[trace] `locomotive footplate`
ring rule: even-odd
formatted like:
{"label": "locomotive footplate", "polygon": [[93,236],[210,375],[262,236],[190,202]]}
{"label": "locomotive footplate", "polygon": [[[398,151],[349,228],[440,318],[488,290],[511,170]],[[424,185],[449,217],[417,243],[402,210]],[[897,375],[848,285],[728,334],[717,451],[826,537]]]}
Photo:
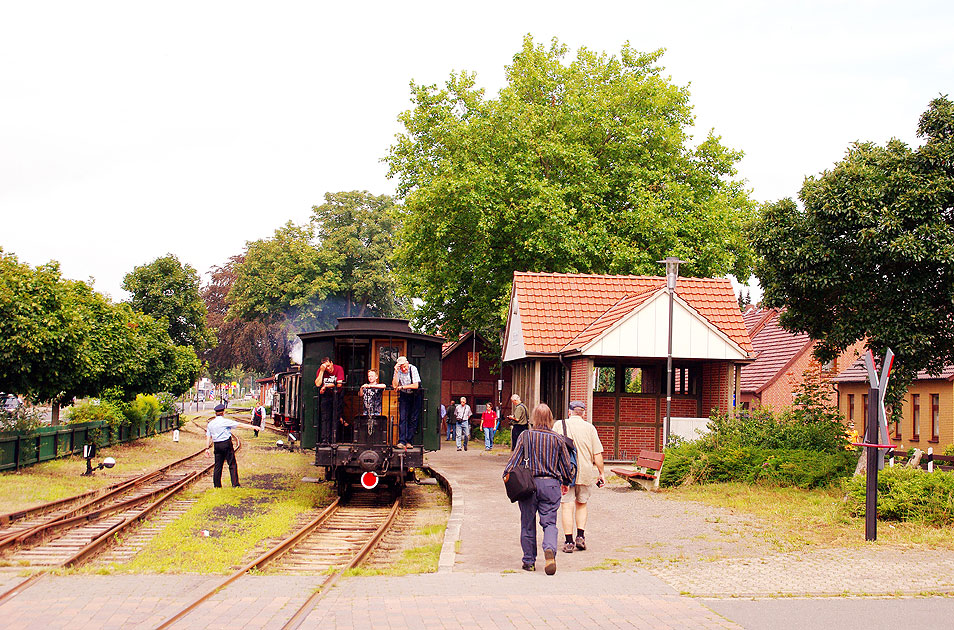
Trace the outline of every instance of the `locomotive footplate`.
{"label": "locomotive footplate", "polygon": [[339,444],[335,446],[324,444],[316,445],[316,457],[315,462],[316,466],[358,468],[367,471],[380,473],[401,468],[401,458],[403,454],[403,465],[405,469],[422,467],[424,463],[424,448],[420,445],[412,446],[405,449],[388,446],[373,446],[365,444]]}

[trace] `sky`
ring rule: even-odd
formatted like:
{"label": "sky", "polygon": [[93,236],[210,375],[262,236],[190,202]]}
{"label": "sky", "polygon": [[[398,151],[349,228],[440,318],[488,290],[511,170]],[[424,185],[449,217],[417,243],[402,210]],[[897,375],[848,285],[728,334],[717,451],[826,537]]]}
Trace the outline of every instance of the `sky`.
{"label": "sky", "polygon": [[570,47],[617,53],[627,40],[637,50],[667,49],[661,63],[674,83],[689,87],[695,116],[694,141],[699,143],[712,128],[726,146],[745,152],[737,172],[758,202],[796,196],[804,178],[831,168],[856,140],[882,144],[895,137],[915,146],[917,121],[932,99],[954,88],[954,4],[939,1],[877,2],[802,1],[534,2],[267,2],[52,2],[38,0],[0,4],[0,248],[32,266],[57,260],[65,277],[93,281],[95,288],[119,301],[128,297],[121,287],[124,274],[170,252],[203,274],[289,221],[303,223],[328,191],[367,190],[374,194],[393,194],[395,187],[382,160],[401,128],[397,115],[410,107],[410,82],[441,85],[452,71],[472,71],[490,96],[502,87],[505,70],[527,34],[546,45],[554,36]]}

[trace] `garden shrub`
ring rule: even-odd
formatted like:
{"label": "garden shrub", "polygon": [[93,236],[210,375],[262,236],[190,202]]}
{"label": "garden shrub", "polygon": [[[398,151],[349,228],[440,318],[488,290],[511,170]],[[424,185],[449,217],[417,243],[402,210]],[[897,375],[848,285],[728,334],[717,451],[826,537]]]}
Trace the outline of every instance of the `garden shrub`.
{"label": "garden shrub", "polygon": [[78,423],[102,421],[111,426],[119,426],[126,420],[118,405],[109,401],[101,400],[97,403],[89,402],[72,407],[68,413],[68,423],[73,424]]}
{"label": "garden shrub", "polygon": [[25,404],[21,404],[13,411],[0,410],[0,432],[11,432],[24,433],[34,430],[42,425],[42,420],[39,412]]}
{"label": "garden shrub", "polygon": [[[896,466],[886,468],[879,472],[877,509],[879,520],[918,521],[937,526],[948,526],[954,524],[954,474],[942,471],[928,472],[923,470]],[[863,516],[865,512],[866,476],[860,475],[844,480],[843,484],[849,513],[854,516]]]}

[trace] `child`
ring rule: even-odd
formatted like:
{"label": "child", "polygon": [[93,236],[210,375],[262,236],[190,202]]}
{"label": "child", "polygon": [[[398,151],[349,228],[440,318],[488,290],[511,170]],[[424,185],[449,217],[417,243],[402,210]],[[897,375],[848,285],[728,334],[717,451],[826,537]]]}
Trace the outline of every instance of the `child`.
{"label": "child", "polygon": [[360,388],[366,414],[370,416],[382,415],[382,404],[383,392],[386,387],[383,383],[378,383],[378,373],[374,370],[369,370],[367,374],[368,378],[368,383],[363,384]]}

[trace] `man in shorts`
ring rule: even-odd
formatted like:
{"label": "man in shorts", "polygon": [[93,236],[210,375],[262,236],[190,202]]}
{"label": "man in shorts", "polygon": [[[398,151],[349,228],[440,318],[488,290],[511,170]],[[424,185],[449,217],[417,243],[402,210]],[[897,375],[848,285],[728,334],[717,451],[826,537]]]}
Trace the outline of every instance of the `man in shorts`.
{"label": "man in shorts", "polygon": [[[566,435],[573,440],[577,453],[577,471],[576,484],[561,498],[561,518],[565,539],[562,550],[567,553],[586,549],[585,528],[588,515],[587,503],[594,484],[600,488],[605,481],[604,476],[603,448],[595,427],[585,419],[587,406],[581,401],[572,401],[569,405],[569,417],[554,424],[553,431],[560,435],[564,435],[564,425]],[[576,527],[574,540],[574,519]]]}

